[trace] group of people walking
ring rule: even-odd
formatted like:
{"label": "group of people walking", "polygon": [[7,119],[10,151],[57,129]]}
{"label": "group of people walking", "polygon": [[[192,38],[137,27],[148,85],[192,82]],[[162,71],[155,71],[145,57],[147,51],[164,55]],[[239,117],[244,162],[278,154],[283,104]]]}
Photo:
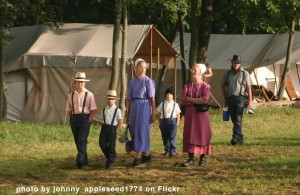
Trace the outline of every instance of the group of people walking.
{"label": "group of people walking", "polygon": [[[212,75],[211,68],[206,64],[194,64],[191,70],[191,82],[185,85],[182,94],[182,106],[179,106],[174,100],[175,95],[172,87],[167,88],[165,92],[165,100],[155,107],[155,82],[146,75],[146,69],[147,65],[145,60],[140,58],[134,61],[136,73],[136,77],[129,82],[126,103],[126,122],[130,127],[131,145],[134,155],[132,166],[138,166],[144,163],[148,163],[152,161],[152,157],[150,154],[150,131],[152,123],[158,120],[161,132],[164,149],[163,155],[173,157],[177,155],[176,139],[177,135],[177,130],[180,120],[181,108],[184,108],[183,148],[183,152],[188,154],[188,159],[182,163],[183,168],[193,165],[195,161],[195,156],[199,156],[199,165],[205,165],[205,155],[211,154],[211,143],[212,133],[207,105],[210,97],[210,84],[204,80]],[[70,118],[70,123],[77,151],[76,165],[79,170],[88,164],[87,149],[87,140],[91,122],[97,110],[94,95],[85,88],[85,82],[89,81],[84,72],[77,72],[74,78],[75,84],[75,90],[68,95],[67,105],[66,109]],[[229,112],[234,126],[231,144],[234,145],[243,143],[242,124],[242,110],[246,101],[245,97],[248,97],[248,107],[252,106],[252,100],[249,76],[248,72],[241,68],[239,55],[234,55],[232,61],[231,69],[224,76],[222,83],[222,92],[224,96],[224,103],[229,105]],[[123,121],[121,110],[116,106],[117,94],[115,90],[109,90],[106,97],[107,105],[102,111],[101,120],[102,125],[99,137],[99,145],[106,159],[105,168],[113,168],[116,158],[116,145],[117,129],[121,128]]]}

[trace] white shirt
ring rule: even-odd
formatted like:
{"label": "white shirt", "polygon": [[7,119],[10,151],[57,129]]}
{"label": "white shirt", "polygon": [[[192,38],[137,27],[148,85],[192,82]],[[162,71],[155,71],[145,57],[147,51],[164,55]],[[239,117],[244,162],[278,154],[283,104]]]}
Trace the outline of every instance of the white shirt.
{"label": "white shirt", "polygon": [[[177,118],[177,115],[182,112],[181,111],[180,108],[178,104],[172,100],[170,102],[164,101],[164,108],[163,108],[162,109],[163,102],[161,103],[160,104],[157,109],[158,112],[161,113],[160,118],[163,119],[163,109],[164,109],[165,119],[166,118]],[[173,110],[174,105],[175,103],[175,106],[174,111],[172,117],[171,114]]]}
{"label": "white shirt", "polygon": [[[106,106],[104,111],[105,119],[105,124],[110,125],[111,125],[112,120],[115,110],[118,107],[115,104],[110,107],[108,105]],[[113,123],[114,126],[117,126],[119,120],[122,119],[122,114],[120,109],[118,109],[116,114],[115,119]],[[100,122],[104,124],[104,120],[103,111],[102,109]]]}

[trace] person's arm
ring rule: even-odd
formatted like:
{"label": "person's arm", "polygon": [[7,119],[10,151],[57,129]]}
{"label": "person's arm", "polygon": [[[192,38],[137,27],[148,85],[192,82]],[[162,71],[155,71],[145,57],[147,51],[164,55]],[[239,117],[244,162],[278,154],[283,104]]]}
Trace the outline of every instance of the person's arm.
{"label": "person's arm", "polygon": [[202,75],[206,78],[211,77],[213,76],[213,72],[211,68],[212,67],[208,67],[206,72],[204,72],[206,73]]}
{"label": "person's arm", "polygon": [[228,78],[227,78],[229,74],[229,72],[227,72],[223,77],[222,81],[221,82],[221,90],[224,101],[224,106],[227,106],[228,104],[227,99],[228,95],[226,90],[226,86],[227,84]]}
{"label": "person's arm", "polygon": [[247,90],[248,100],[248,108],[251,109],[252,109],[252,93],[250,77],[249,73],[247,71],[245,72],[246,74]]}
{"label": "person's arm", "polygon": [[187,94],[188,94],[188,85],[186,85],[188,84],[184,85],[184,88],[182,94],[182,104],[185,106],[189,106],[193,105],[193,103],[187,99],[189,99],[189,98]]}
{"label": "person's arm", "polygon": [[162,113],[158,112],[156,117],[158,121],[158,126],[160,126],[161,121],[160,117],[161,119],[161,114]]}
{"label": "person's arm", "polygon": [[130,121],[130,113],[131,101],[127,99],[126,102],[126,123],[127,125]]}
{"label": "person's arm", "polygon": [[201,89],[203,92],[201,97],[197,98],[195,98],[187,97],[187,100],[194,104],[203,104],[207,103],[210,97],[210,86],[209,84],[205,84],[204,86],[204,83],[201,87]]}
{"label": "person's arm", "polygon": [[195,98],[187,97],[187,101],[191,103],[192,104],[202,104],[206,103],[201,97],[199,98]]}
{"label": "person's arm", "polygon": [[121,129],[122,127],[123,121],[124,120],[120,119],[119,118],[117,126],[117,130]]}
{"label": "person's arm", "polygon": [[69,120],[72,114],[72,112],[71,111],[67,111]]}
{"label": "person's arm", "polygon": [[67,116],[69,120],[72,114],[72,107],[70,102],[70,98],[68,94],[67,100],[67,104],[66,106]]}
{"label": "person's arm", "polygon": [[91,123],[93,119],[93,118],[95,115],[97,111],[97,109],[93,110],[90,111],[89,119],[89,123]]}
{"label": "person's arm", "polygon": [[180,114],[179,112],[176,116],[176,124],[179,125],[180,121]]}
{"label": "person's arm", "polygon": [[151,110],[151,123],[155,122],[156,119],[155,114],[155,99],[154,98],[150,98]]}
{"label": "person's arm", "polygon": [[227,97],[226,90],[224,85],[221,86],[221,90],[224,100],[224,106],[228,105],[227,104]]}
{"label": "person's arm", "polygon": [[252,109],[252,92],[251,87],[249,84],[247,87],[248,101],[249,102],[248,107],[250,109]]}

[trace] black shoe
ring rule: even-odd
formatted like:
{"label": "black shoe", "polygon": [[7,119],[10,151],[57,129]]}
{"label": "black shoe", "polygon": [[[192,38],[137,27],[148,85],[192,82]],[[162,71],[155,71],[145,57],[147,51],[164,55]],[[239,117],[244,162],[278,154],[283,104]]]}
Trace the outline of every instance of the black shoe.
{"label": "black shoe", "polygon": [[232,139],[231,142],[232,145],[235,145],[239,142],[235,139]]}
{"label": "black shoe", "polygon": [[168,152],[166,151],[161,155],[166,156],[168,155]]}
{"label": "black shoe", "polygon": [[171,158],[176,156],[176,153],[171,153],[170,152],[169,157],[171,157]]}
{"label": "black shoe", "polygon": [[141,161],[141,163],[149,163],[153,160],[152,159],[150,155],[147,156],[143,155]]}
{"label": "black shoe", "polygon": [[206,165],[205,164],[205,158],[203,156],[202,158],[200,157],[199,161],[199,165],[202,166]]}
{"label": "black shoe", "polygon": [[186,162],[182,164],[182,167],[188,167],[194,164],[194,161],[190,160],[187,160]]}
{"label": "black shoe", "polygon": [[141,164],[141,162],[139,158],[135,158],[133,162],[133,166],[137,166]]}
{"label": "black shoe", "polygon": [[105,167],[108,169],[111,169],[113,167],[114,163],[112,162],[108,162]]}
{"label": "black shoe", "polygon": [[83,165],[79,163],[77,165],[78,170],[79,169],[83,169]]}

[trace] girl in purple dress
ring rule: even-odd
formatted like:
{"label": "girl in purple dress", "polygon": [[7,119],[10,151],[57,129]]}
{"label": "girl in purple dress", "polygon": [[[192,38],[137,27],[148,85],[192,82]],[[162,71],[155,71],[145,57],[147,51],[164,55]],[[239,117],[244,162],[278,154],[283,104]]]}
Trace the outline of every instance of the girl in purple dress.
{"label": "girl in purple dress", "polygon": [[127,123],[130,123],[130,133],[135,154],[133,166],[137,166],[141,163],[151,162],[151,157],[149,153],[150,149],[150,126],[155,120],[155,84],[153,80],[146,76],[146,62],[140,58],[135,61],[135,65],[137,77],[131,80],[129,83],[127,98]]}
{"label": "girl in purple dress", "polygon": [[210,95],[210,85],[202,80],[202,75],[206,70],[205,64],[196,64],[191,68],[192,74],[192,82],[185,85],[182,96],[182,100],[185,107],[185,116],[183,138],[183,152],[187,152],[189,157],[186,162],[182,164],[185,167],[191,166],[194,162],[194,155],[200,155],[199,165],[203,166],[205,163],[205,154],[211,154],[211,142],[212,133],[210,123],[209,112],[200,112],[195,109],[195,104],[200,104],[207,103],[209,99]]}

